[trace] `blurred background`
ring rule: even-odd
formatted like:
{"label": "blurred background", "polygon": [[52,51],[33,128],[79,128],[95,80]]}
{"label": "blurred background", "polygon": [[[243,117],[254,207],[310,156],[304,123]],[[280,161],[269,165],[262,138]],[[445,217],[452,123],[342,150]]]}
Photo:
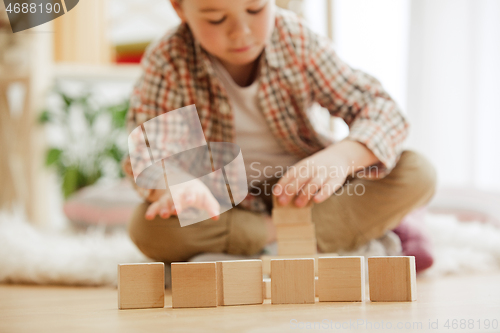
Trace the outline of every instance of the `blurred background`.
{"label": "blurred background", "polygon": [[[127,135],[124,126],[129,94],[140,73],[139,63],[146,46],[180,22],[168,0],[81,0],[77,7],[53,21],[16,34],[11,33],[2,2],[0,9],[0,208],[22,210],[33,224],[49,228],[88,227],[108,228],[123,227],[134,207],[140,200],[123,178],[119,163],[126,151]],[[500,173],[496,170],[500,164],[500,132],[497,128],[500,121],[500,1],[492,0],[276,0],[278,5],[294,11],[306,19],[313,30],[332,39],[341,58],[351,65],[376,76],[402,108],[412,125],[407,147],[421,152],[433,162],[438,172],[439,190],[430,208],[442,212],[452,211],[463,219],[500,220]],[[342,120],[325,122],[337,138],[345,136],[348,130]],[[315,118],[324,120],[325,112],[318,107]]]}

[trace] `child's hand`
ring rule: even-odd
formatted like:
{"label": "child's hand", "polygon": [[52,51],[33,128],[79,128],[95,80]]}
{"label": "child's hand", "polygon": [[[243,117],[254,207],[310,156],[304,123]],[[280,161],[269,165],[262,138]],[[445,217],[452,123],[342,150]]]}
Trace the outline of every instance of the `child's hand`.
{"label": "child's hand", "polygon": [[284,176],[280,178],[272,192],[278,197],[278,203],[282,205],[287,205],[292,199],[297,207],[305,207],[313,197],[315,202],[320,203],[329,197],[339,188],[343,185],[346,179],[348,166],[347,160],[343,157],[333,153],[330,146],[300,161],[287,171]]}
{"label": "child's hand", "polygon": [[343,186],[348,175],[378,161],[374,154],[362,144],[354,141],[345,140],[337,144],[332,145],[304,159],[289,169],[281,179],[277,183],[273,191],[274,195],[278,197],[279,204],[286,205],[297,196],[294,202],[297,207],[305,207],[313,197],[315,203],[321,203],[336,192],[339,188]]}
{"label": "child's hand", "polygon": [[123,172],[127,175],[131,177],[133,177],[133,172],[131,164],[130,156],[128,156],[121,161],[121,165]]}
{"label": "child's hand", "polygon": [[220,212],[220,205],[211,192],[201,181],[197,180],[194,182],[190,182],[190,186],[184,186],[182,192],[180,193],[175,207],[171,192],[162,190],[165,192],[158,197],[148,208],[145,215],[145,219],[152,220],[157,215],[163,218],[167,218],[172,215],[176,215],[183,210],[192,207],[204,210],[215,216],[211,219],[218,220]]}

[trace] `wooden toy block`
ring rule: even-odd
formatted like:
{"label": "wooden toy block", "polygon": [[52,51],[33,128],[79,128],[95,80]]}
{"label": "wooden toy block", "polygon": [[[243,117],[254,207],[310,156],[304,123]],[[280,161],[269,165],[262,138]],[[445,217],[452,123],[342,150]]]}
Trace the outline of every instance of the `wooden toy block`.
{"label": "wooden toy block", "polygon": [[315,239],[316,237],[314,224],[280,224],[276,225],[277,237],[278,241],[296,240],[305,239]]}
{"label": "wooden toy block", "polygon": [[213,307],[217,306],[217,275],[215,262],[189,262],[185,263],[171,263],[172,289],[172,308],[203,307]]}
{"label": "wooden toy block", "polygon": [[278,255],[313,255],[317,253],[317,243],[315,238],[311,239],[299,240],[278,241]]}
{"label": "wooden toy block", "polygon": [[311,211],[313,203],[311,201],[304,207],[299,208],[294,205],[293,200],[284,206],[278,204],[277,197],[273,196],[273,204],[272,215],[273,223],[277,225],[286,224],[312,224],[312,215]]}
{"label": "wooden toy block", "polygon": [[276,259],[271,261],[271,304],[302,304],[315,302],[315,296],[314,259]]}
{"label": "wooden toy block", "polygon": [[313,205],[313,203],[311,199],[306,206],[300,208],[296,206],[295,207],[294,200],[297,198],[293,198],[287,205],[283,206],[277,202],[278,198],[276,196],[272,195],[273,203],[273,208],[286,209],[286,208],[297,209],[311,208]]}
{"label": "wooden toy block", "polygon": [[272,220],[275,225],[290,224],[311,224],[312,222],[311,207],[299,208],[294,208],[281,207],[277,208],[272,208]]}
{"label": "wooden toy block", "polygon": [[[305,255],[301,256],[289,255],[279,255],[275,256],[267,255],[262,255],[261,258],[263,265],[263,275],[268,276],[270,276],[271,272],[271,261],[275,259],[312,259],[317,260],[316,255]],[[315,263],[315,272],[316,270],[316,261]]]}
{"label": "wooden toy block", "polygon": [[[271,279],[269,278],[264,278],[262,283],[263,285],[263,298],[266,299],[271,299]],[[316,275],[315,280],[315,297],[318,297],[318,278]]]}
{"label": "wooden toy block", "polygon": [[118,264],[118,308],[121,309],[160,308],[164,308],[164,263],[158,263]]}
{"label": "wooden toy block", "polygon": [[329,258],[318,258],[318,296],[320,302],[342,302],[363,301],[365,293],[364,261],[364,257],[333,257]]}
{"label": "wooden toy block", "polygon": [[308,259],[310,258],[315,260],[315,276],[319,275],[318,274],[318,266],[317,264],[318,258],[325,257],[335,257],[339,255],[336,253],[318,253],[320,254],[306,255],[283,255],[275,256],[265,255],[261,256],[263,272],[263,275],[270,276],[271,272],[271,260],[276,259]]}
{"label": "wooden toy block", "polygon": [[413,256],[395,256],[393,257],[372,257],[368,258],[368,266],[369,284],[370,300],[374,302],[381,301],[395,302],[416,301],[416,281],[415,260]]}
{"label": "wooden toy block", "polygon": [[261,304],[263,301],[263,288],[262,260],[241,260],[239,261],[225,261],[217,262],[217,283],[218,305],[232,305],[255,304]]}
{"label": "wooden toy block", "polygon": [[271,299],[271,279],[269,278],[264,278],[262,282],[263,288],[263,298],[266,299]]}

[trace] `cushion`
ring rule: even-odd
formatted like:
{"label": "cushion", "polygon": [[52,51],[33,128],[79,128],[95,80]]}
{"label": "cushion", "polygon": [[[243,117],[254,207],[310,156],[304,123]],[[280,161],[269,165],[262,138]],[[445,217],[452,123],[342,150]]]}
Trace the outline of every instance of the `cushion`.
{"label": "cushion", "polygon": [[63,209],[66,216],[75,226],[82,227],[96,226],[113,227],[122,227],[126,225],[130,218],[136,206],[144,201],[137,194],[128,180],[123,179],[117,181],[101,183],[86,187],[78,191],[69,198],[65,203]]}

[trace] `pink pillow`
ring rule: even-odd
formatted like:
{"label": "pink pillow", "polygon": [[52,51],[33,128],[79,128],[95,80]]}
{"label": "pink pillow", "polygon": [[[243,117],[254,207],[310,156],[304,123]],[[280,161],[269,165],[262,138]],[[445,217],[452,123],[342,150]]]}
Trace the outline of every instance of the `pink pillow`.
{"label": "pink pillow", "polygon": [[84,227],[91,226],[122,227],[126,225],[130,218],[136,206],[144,201],[137,194],[128,180],[124,179],[113,183],[97,184],[83,188],[71,196],[65,203],[63,209],[65,214],[73,224]]}

